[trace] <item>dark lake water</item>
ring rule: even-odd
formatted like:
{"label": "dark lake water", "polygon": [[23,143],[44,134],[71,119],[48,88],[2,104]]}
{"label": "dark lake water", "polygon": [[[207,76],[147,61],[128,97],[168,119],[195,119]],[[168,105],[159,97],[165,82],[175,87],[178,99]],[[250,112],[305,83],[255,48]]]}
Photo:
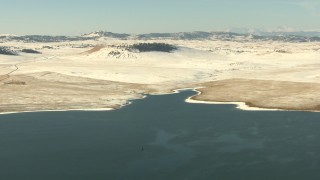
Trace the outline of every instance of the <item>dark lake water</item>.
{"label": "dark lake water", "polygon": [[151,96],[145,99],[135,101],[130,105],[119,110],[104,112],[46,112],[0,115],[0,180],[7,180],[172,180],[262,180],[320,180],[320,113],[302,112],[288,112],[242,111],[237,109],[232,105],[220,105],[188,104],[183,101],[196,92],[187,91],[177,94],[158,96]]}

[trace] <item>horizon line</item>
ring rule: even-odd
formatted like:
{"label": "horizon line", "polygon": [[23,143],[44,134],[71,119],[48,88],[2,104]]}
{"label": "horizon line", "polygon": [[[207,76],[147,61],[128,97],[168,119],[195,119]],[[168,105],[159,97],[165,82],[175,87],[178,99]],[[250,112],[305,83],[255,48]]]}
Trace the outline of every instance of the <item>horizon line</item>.
{"label": "horizon line", "polygon": [[[0,36],[37,36],[35,35],[44,36],[72,36],[76,37],[78,36],[82,36],[90,34],[97,32],[105,32],[117,34],[137,35],[148,34],[168,34],[183,33],[204,32],[210,33],[211,32],[221,32],[241,34],[252,34],[260,32],[263,33],[281,33],[308,32],[315,32],[320,33],[320,29],[301,29],[297,30],[293,29],[286,30],[276,29],[270,30],[265,30],[257,28],[225,28],[227,29],[213,30],[204,30],[184,31],[164,32],[158,32],[138,33],[133,33],[119,32],[104,30],[98,30],[85,33],[80,33],[77,35],[57,34],[41,34],[43,33],[37,34],[18,34],[4,33],[0,33]],[[244,32],[239,32],[239,31],[243,31]]]}

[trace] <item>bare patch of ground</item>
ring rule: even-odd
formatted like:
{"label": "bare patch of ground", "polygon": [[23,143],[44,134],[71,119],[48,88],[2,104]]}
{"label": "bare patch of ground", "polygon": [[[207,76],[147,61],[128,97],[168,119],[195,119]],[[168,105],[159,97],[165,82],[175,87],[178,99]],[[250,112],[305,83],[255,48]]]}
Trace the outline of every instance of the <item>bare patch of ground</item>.
{"label": "bare patch of ground", "polygon": [[253,107],[272,109],[297,110],[308,111],[320,111],[320,84],[316,83],[302,83],[282,81],[261,80],[245,79],[231,79],[227,80],[222,80],[200,84],[198,85],[205,88],[198,89],[201,93],[200,95],[193,97],[193,100],[217,102],[245,102],[248,106]]}
{"label": "bare patch of ground", "polygon": [[127,103],[128,100],[142,98],[144,93],[154,93],[158,91],[146,85],[125,83],[109,81],[69,76],[56,73],[46,72],[38,73],[23,75],[16,75],[10,76],[10,80],[0,83],[0,113],[11,112],[31,111],[52,110],[84,109],[118,108]]}
{"label": "bare patch of ground", "polygon": [[99,51],[104,48],[106,47],[103,45],[98,45],[93,48],[89,50],[82,53],[80,53],[85,55],[86,54],[91,54]]}

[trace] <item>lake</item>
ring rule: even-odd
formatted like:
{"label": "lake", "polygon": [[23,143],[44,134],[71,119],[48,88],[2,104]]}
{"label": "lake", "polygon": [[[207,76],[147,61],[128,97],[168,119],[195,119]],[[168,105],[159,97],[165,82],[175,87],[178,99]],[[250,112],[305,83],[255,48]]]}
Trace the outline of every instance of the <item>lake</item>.
{"label": "lake", "polygon": [[95,112],[70,111],[66,112],[41,112],[0,115],[0,179],[7,180],[143,180],[205,180],[283,180],[320,179],[320,113],[306,112],[266,111],[244,111],[237,109],[232,105],[189,104],[184,102],[186,98],[197,93],[192,91],[184,91],[177,94],[154,96],[149,96],[144,99],[133,101],[131,105],[113,111]]}

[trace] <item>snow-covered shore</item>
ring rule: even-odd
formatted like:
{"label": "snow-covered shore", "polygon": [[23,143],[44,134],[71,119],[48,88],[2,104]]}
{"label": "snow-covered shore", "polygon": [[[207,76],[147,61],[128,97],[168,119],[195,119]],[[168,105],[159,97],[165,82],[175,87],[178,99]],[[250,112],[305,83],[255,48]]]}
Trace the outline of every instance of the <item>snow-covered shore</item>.
{"label": "snow-covered shore", "polygon": [[[56,95],[64,93],[54,91],[54,86],[60,86],[66,84],[73,88],[72,93],[76,98],[77,89],[73,83],[80,89],[86,89],[85,84],[90,84],[91,80],[107,82],[114,85],[108,96],[103,98],[109,100],[107,105],[117,105],[125,103],[126,98],[136,98],[141,93],[155,92],[160,93],[167,93],[171,89],[190,87],[196,87],[204,83],[239,78],[244,79],[309,83],[317,84],[320,79],[320,44],[315,42],[295,43],[268,41],[251,41],[245,42],[200,40],[149,40],[145,41],[137,40],[101,39],[97,40],[45,43],[3,42],[1,46],[10,47],[18,51],[22,49],[35,49],[43,54],[30,54],[22,53],[18,56],[10,56],[0,55],[0,80],[17,66],[18,70],[10,74],[10,78],[0,82],[2,112],[7,104],[11,106],[27,104],[36,96],[39,105],[51,97],[62,104],[67,99],[69,103],[73,98],[67,98],[68,94],[59,99]],[[150,52],[142,53],[129,51],[120,47],[143,42],[155,42],[171,44],[180,48],[172,53],[156,52]],[[96,88],[98,84],[86,90],[94,94],[95,90],[99,89],[99,95],[84,100],[98,106],[89,108],[98,108],[100,93],[104,87]],[[31,90],[27,94],[25,89],[33,84],[35,89],[40,87],[45,89],[40,93],[32,95]],[[132,91],[131,96],[112,95],[112,91],[128,92]],[[13,83],[15,80],[26,81],[24,86]],[[242,109],[253,110],[242,103],[237,103]],[[15,91],[15,98],[6,98],[11,91]],[[121,87],[116,83],[124,83],[126,87]],[[44,88],[49,84],[52,91]],[[233,98],[227,101],[234,102]],[[101,47],[92,50],[96,46]],[[33,77],[32,82],[28,80]],[[39,80],[41,86],[37,84]],[[63,87],[58,90],[62,91]]]}

